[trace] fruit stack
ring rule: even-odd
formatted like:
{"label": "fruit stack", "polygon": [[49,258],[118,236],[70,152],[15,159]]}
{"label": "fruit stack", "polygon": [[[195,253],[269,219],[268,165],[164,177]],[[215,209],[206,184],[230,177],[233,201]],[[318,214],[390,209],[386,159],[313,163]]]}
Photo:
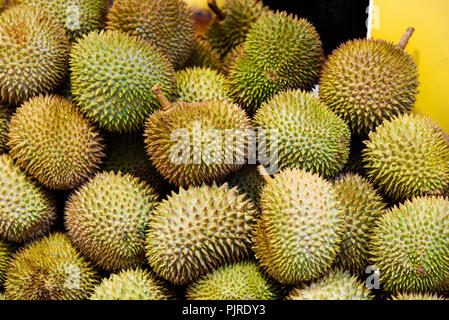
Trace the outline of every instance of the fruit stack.
{"label": "fruit stack", "polygon": [[[195,33],[192,11],[184,0],[115,0],[111,7],[108,0],[0,0],[0,293],[0,299],[22,300],[85,299],[101,300],[132,299],[154,300],[171,299],[443,299],[449,287],[449,137],[433,120],[411,112],[419,87],[417,66],[405,48],[414,30],[410,27],[398,43],[369,39],[355,39],[342,45],[326,58],[318,32],[309,21],[287,12],[272,11],[259,0],[208,1],[215,18],[202,36]],[[243,145],[227,138],[229,132],[237,138],[249,132],[257,133]],[[249,162],[254,150],[264,150],[264,156]]]}

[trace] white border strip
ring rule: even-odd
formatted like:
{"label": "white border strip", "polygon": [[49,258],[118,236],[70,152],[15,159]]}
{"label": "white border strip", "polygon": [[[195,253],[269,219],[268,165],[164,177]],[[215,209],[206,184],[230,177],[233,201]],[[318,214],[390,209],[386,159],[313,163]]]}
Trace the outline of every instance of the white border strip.
{"label": "white border strip", "polygon": [[372,28],[373,22],[374,0],[370,0],[368,10],[367,30],[367,39],[369,39],[371,38]]}

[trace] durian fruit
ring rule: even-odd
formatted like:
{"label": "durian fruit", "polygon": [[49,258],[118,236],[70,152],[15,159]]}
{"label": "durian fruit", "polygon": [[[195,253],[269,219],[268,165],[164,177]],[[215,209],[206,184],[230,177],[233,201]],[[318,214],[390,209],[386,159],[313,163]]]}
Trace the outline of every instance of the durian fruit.
{"label": "durian fruit", "polygon": [[251,261],[243,261],[223,266],[205,275],[188,285],[186,291],[186,296],[188,300],[276,300],[282,298],[282,290],[281,286],[270,278],[259,268],[255,262]]}
{"label": "durian fruit", "polygon": [[8,141],[8,127],[12,112],[12,109],[9,108],[5,106],[0,105],[0,154],[8,151],[7,143]]}
{"label": "durian fruit", "polygon": [[380,275],[380,285],[383,290],[395,294],[399,292],[404,293],[420,293],[429,292],[436,293],[447,290],[449,273],[449,199],[441,197],[419,197],[412,200],[407,200],[402,204],[394,207],[381,217],[373,231],[370,248],[372,257],[372,264],[378,268]]}
{"label": "durian fruit", "polygon": [[191,68],[196,67],[200,67],[213,69],[218,71],[222,71],[223,66],[219,55],[209,42],[197,34],[194,39],[192,52],[189,58],[185,64],[185,66]]}
{"label": "durian fruit", "polygon": [[145,260],[145,232],[147,228],[149,219],[152,215],[158,202],[158,196],[154,189],[139,179],[127,174],[115,173],[111,171],[99,173],[69,197],[65,209],[65,225],[71,240],[84,255],[100,267],[108,271],[114,271],[126,268],[134,268],[142,265]]}
{"label": "durian fruit", "polygon": [[230,73],[234,65],[238,59],[244,52],[245,44],[243,43],[239,45],[230,50],[223,59],[222,66],[223,64],[222,70],[224,74],[228,76]]}
{"label": "durian fruit", "polygon": [[93,173],[98,169],[103,157],[103,141],[98,131],[70,100],[54,95],[48,95],[32,98],[19,107],[11,119],[9,126],[9,138],[8,145],[10,149],[10,153],[17,165],[45,186],[52,189],[65,190],[72,189],[80,185]]}
{"label": "durian fruit", "polygon": [[15,6],[0,14],[0,102],[18,105],[32,97],[52,90],[59,86],[67,74],[70,45],[62,27],[57,20],[45,13],[40,7]]}
{"label": "durian fruit", "polygon": [[15,242],[20,242],[39,237],[48,232],[56,217],[56,206],[53,197],[15,165],[12,158],[7,153],[0,156],[0,238]]}
{"label": "durian fruit", "polygon": [[191,102],[201,102],[215,100],[231,100],[231,91],[230,84],[226,77],[215,70],[208,68],[203,68],[195,67],[193,68],[187,68],[176,73],[176,82],[174,92],[174,98],[176,101]]}
{"label": "durian fruit", "polygon": [[173,299],[175,295],[172,291],[163,281],[158,279],[152,272],[140,268],[124,270],[117,274],[112,274],[108,279],[104,279],[100,285],[96,286],[93,294],[90,298],[90,300],[169,300]]}
{"label": "durian fruit", "polygon": [[[254,243],[253,249],[260,263],[273,278],[283,284],[293,284],[318,278],[328,271],[335,261],[340,250],[341,237],[343,229],[342,211],[337,194],[332,185],[317,175],[295,168],[282,170],[272,178],[264,172],[267,183],[262,191],[260,203],[261,203],[262,215],[253,239]],[[264,171],[262,165],[260,171]]]}
{"label": "durian fruit", "polygon": [[403,294],[401,293],[396,296],[393,297],[392,300],[439,300],[448,300],[444,298],[443,297],[436,294],[425,293],[417,294]]}
{"label": "durian fruit", "polygon": [[74,44],[70,58],[72,94],[75,100],[85,114],[99,124],[102,128],[115,132],[125,132],[134,131],[142,128],[146,117],[160,106],[151,90],[154,85],[159,85],[164,94],[171,95],[174,83],[174,69],[166,57],[162,55],[156,47],[144,41],[117,31],[92,32]]}
{"label": "durian fruit", "polygon": [[[299,90],[288,90],[277,95],[260,107],[254,116],[253,123],[258,129],[270,130],[268,138],[263,141],[259,141],[259,146],[265,146],[265,150],[270,150],[274,142],[277,146],[277,152],[269,155],[276,158],[270,162],[276,162],[278,168],[293,167],[304,169],[313,173],[317,173],[326,178],[333,176],[342,170],[348,160],[351,135],[350,130],[346,123],[332,112],[317,98],[310,93]],[[275,130],[275,136],[271,135],[271,130]]]}
{"label": "durian fruit", "polygon": [[382,40],[364,39],[350,41],[342,45],[331,54],[325,64],[320,81],[319,95],[322,101],[328,105],[330,109],[343,118],[351,126],[352,131],[363,136],[376,128],[382,121],[410,111],[416,100],[417,89],[419,84],[417,67],[413,59],[404,49],[412,30],[408,31],[399,45]]}
{"label": "durian fruit", "polygon": [[339,177],[334,183],[334,187],[343,210],[344,224],[344,229],[342,237],[341,248],[337,261],[340,266],[354,274],[362,275],[371,263],[369,262],[370,256],[369,249],[370,239],[374,227],[386,209],[386,203],[370,183],[364,178],[356,174],[348,173]]}
{"label": "durian fruit", "polygon": [[252,200],[255,205],[259,208],[260,197],[262,190],[265,185],[265,181],[263,177],[259,173],[256,165],[249,165],[244,167],[231,176],[229,180],[229,185],[232,187],[237,187],[240,193],[244,193],[248,198]]}
{"label": "durian fruit", "polygon": [[107,137],[107,144],[108,146],[103,166],[103,171],[113,171],[117,173],[120,172],[124,174],[128,173],[129,174],[145,181],[157,190],[161,190],[164,186],[164,180],[152,164],[146,152],[144,140],[142,135],[139,131],[139,134],[112,134]]}
{"label": "durian fruit", "polygon": [[162,105],[162,109],[153,113],[146,123],[145,132],[147,153],[160,174],[171,183],[178,186],[199,185],[205,182],[218,181],[230,173],[239,169],[244,162],[248,150],[254,150],[252,138],[244,139],[244,136],[254,134],[248,116],[238,105],[225,101],[211,101],[196,103],[190,103],[180,102],[171,104],[158,88],[154,88]]}
{"label": "durian fruit", "polygon": [[177,285],[185,284],[196,279],[200,276],[224,264],[242,260],[249,256],[251,249],[251,236],[256,222],[257,212],[252,202],[243,195],[239,194],[237,188],[230,188],[226,183],[218,187],[215,183],[210,186],[205,185],[198,187],[180,188],[178,193],[173,192],[167,199],[162,201],[148,223],[146,242],[146,256],[150,266],[158,275]]}
{"label": "durian fruit", "polygon": [[8,265],[9,262],[12,254],[11,247],[6,241],[0,239],[0,286],[1,288],[3,282],[5,279],[5,277]]}
{"label": "durian fruit", "polygon": [[222,57],[235,47],[244,42],[248,32],[258,19],[261,17],[272,13],[267,6],[264,6],[262,1],[256,0],[230,0],[225,2],[221,8],[217,4],[215,0],[208,1],[209,7],[215,12],[216,16],[215,20],[209,26],[205,34],[206,38]]}
{"label": "durian fruit", "polygon": [[5,294],[7,299],[14,300],[78,300],[87,299],[98,281],[98,277],[97,273],[90,264],[79,253],[71,243],[65,234],[55,233],[47,237],[36,241],[21,249],[13,258],[8,269],[7,276],[5,283]]}
{"label": "durian fruit", "polygon": [[294,288],[286,298],[288,300],[372,300],[373,297],[369,289],[360,281],[354,276],[345,271],[339,269],[332,271],[321,279],[298,288]]}
{"label": "durian fruit", "polygon": [[10,0],[10,3],[19,4],[38,7],[44,10],[58,20],[59,23],[63,26],[68,37],[72,41],[73,41],[93,30],[98,30],[103,28],[105,20],[108,4],[108,0]]}
{"label": "durian fruit", "polygon": [[282,12],[278,12],[274,14],[261,17],[250,30],[244,45],[244,50],[233,64],[229,75],[235,101],[248,109],[255,109],[276,94],[287,89],[301,89],[308,90],[312,88],[318,80],[324,58],[322,46],[319,36],[315,29],[307,20]]}
{"label": "durian fruit", "polygon": [[141,38],[154,44],[171,62],[176,69],[183,67],[193,52],[194,33],[193,17],[190,7],[182,0],[154,0],[150,1],[132,0],[115,0],[107,16],[107,29],[122,31]]}
{"label": "durian fruit", "polygon": [[2,11],[5,6],[6,0],[0,0],[0,13]]}
{"label": "durian fruit", "polygon": [[449,186],[449,144],[446,140],[446,135],[439,126],[430,119],[418,114],[404,114],[382,123],[375,131],[370,133],[369,140],[365,142],[366,148],[363,152],[363,161],[367,176],[374,184],[378,185],[385,194],[393,200],[403,200],[418,196],[429,195],[442,195]]}

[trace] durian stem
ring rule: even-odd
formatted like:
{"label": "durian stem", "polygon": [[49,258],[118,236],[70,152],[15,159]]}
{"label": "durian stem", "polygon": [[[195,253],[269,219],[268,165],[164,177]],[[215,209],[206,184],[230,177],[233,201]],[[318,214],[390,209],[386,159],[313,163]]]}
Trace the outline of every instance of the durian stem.
{"label": "durian stem", "polygon": [[259,165],[258,168],[259,173],[260,173],[265,181],[265,182],[270,183],[268,182],[272,181],[272,178],[268,173],[266,169],[263,165]]}
{"label": "durian stem", "polygon": [[208,0],[208,5],[210,9],[214,12],[220,21],[224,20],[226,18],[226,14],[219,8],[216,2],[216,0]]}
{"label": "durian stem", "polygon": [[157,99],[161,105],[162,106],[162,110],[166,110],[170,109],[171,105],[171,104],[167,98],[158,85],[155,85],[152,89],[152,91],[155,95]]}
{"label": "durian stem", "polygon": [[397,46],[403,50],[405,50],[406,47],[409,41],[415,30],[413,27],[409,27],[404,34],[398,43]]}

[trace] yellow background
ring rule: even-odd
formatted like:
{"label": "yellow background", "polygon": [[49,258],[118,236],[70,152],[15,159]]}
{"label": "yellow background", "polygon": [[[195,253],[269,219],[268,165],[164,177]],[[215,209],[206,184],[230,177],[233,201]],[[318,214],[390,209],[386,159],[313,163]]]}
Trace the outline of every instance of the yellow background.
{"label": "yellow background", "polygon": [[415,32],[406,49],[414,58],[418,66],[420,75],[420,91],[414,111],[427,115],[437,122],[449,133],[449,0],[374,0],[374,6],[372,24],[372,37],[389,40],[397,42],[407,27],[411,26],[415,27]]}

